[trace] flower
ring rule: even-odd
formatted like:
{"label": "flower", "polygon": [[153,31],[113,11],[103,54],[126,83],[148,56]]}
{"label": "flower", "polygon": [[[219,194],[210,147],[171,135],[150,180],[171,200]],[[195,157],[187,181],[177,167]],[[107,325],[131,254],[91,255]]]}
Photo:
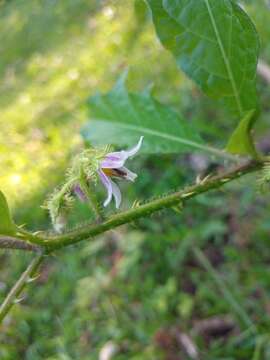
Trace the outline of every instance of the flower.
{"label": "flower", "polygon": [[124,150],[117,152],[110,152],[110,147],[106,146],[99,148],[92,148],[86,149],[76,156],[73,160],[71,167],[66,171],[65,180],[63,184],[54,190],[54,191],[47,199],[43,207],[48,210],[54,227],[57,232],[62,232],[67,222],[67,215],[74,205],[74,196],[78,197],[81,201],[86,202],[89,198],[92,207],[97,206],[95,198],[91,184],[96,185],[98,180],[101,180],[107,191],[107,197],[103,205],[106,207],[111,201],[114,196],[116,208],[119,208],[121,201],[121,193],[119,187],[110,178],[122,178],[133,182],[138,176],[124,166],[128,158],[132,157],[139,151],[144,137],[141,137],[137,145],[129,150]]}
{"label": "flower", "polygon": [[119,208],[122,198],[120,190],[117,184],[111,180],[112,177],[126,179],[126,180],[134,182],[138,175],[132,172],[124,166],[126,161],[131,157],[133,157],[140,150],[143,140],[143,136],[141,136],[137,145],[129,150],[124,150],[116,152],[107,153],[100,163],[100,166],[98,170],[98,174],[103,184],[107,191],[107,197],[103,204],[105,208],[111,201],[113,196],[114,197],[116,208]]}

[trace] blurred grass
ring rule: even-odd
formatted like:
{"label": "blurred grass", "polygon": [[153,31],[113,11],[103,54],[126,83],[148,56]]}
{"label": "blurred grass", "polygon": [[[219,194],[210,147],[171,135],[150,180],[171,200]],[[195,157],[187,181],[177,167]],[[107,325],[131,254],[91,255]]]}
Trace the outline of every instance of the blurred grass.
{"label": "blurred grass", "polygon": [[[181,215],[171,212],[157,214],[154,220],[146,219],[137,224],[98,239],[89,244],[72,247],[47,262],[37,283],[30,288],[28,297],[21,306],[16,306],[0,333],[0,359],[9,360],[19,359],[36,360],[97,359],[101,348],[110,340],[120,347],[116,359],[174,359],[186,356],[175,338],[175,331],[191,333],[201,351],[203,359],[234,359],[269,358],[270,347],[266,340],[261,350],[256,344],[270,330],[269,309],[269,195],[259,199],[254,186],[254,178],[249,178],[215,193],[195,199]],[[232,120],[199,92],[177,69],[173,59],[159,45],[150,22],[142,11],[135,16],[133,0],[102,1],[72,0],[11,0],[0,2],[0,112],[1,118],[0,147],[0,183],[11,204],[17,220],[33,229],[48,228],[48,216],[40,207],[46,196],[62,178],[68,161],[83,145],[79,135],[80,126],[86,118],[85,99],[97,91],[107,91],[125,68],[130,67],[129,85],[132,90],[142,89],[153,82],[155,95],[183,112],[188,119],[196,124],[208,140],[222,147],[226,134],[231,130]],[[163,158],[139,159],[134,162],[134,169],[142,170],[136,187],[124,187],[128,204],[137,199],[155,196],[193,181],[198,169],[192,159],[167,156]],[[246,330],[234,318],[235,330],[227,336],[206,338],[194,333],[194,322],[212,316],[233,315],[230,306],[220,294],[208,272],[203,270],[191,253],[192,240],[202,248],[219,275],[225,278],[235,299],[248,313],[259,328],[258,337],[244,335]],[[29,260],[29,255],[1,253],[0,300]],[[246,2],[248,11],[254,19],[261,37],[263,58],[270,61],[269,30],[270,11],[262,0]],[[260,81],[259,88],[264,112],[256,133],[263,135],[269,126],[269,87]],[[77,205],[72,222],[88,218],[87,208]],[[208,171],[218,165],[211,160],[208,164]]]}

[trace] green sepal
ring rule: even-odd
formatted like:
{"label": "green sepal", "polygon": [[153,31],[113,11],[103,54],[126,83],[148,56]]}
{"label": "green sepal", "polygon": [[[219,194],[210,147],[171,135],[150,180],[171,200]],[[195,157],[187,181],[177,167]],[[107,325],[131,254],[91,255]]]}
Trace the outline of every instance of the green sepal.
{"label": "green sepal", "polygon": [[259,155],[254,144],[253,138],[251,132],[254,123],[256,119],[256,110],[252,110],[247,112],[231,136],[226,147],[226,151],[227,151],[233,154],[244,155],[248,155],[252,157],[258,159]]}

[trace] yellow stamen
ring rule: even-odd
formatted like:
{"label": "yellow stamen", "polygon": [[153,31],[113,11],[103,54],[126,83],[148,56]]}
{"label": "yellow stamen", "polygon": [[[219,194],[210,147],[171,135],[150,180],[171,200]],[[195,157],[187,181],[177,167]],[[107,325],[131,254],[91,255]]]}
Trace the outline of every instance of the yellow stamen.
{"label": "yellow stamen", "polygon": [[110,168],[102,168],[102,170],[107,176],[112,177],[114,174],[114,170]]}
{"label": "yellow stamen", "polygon": [[118,169],[106,168],[102,168],[102,170],[107,176],[112,177],[125,178],[126,174],[123,170]]}

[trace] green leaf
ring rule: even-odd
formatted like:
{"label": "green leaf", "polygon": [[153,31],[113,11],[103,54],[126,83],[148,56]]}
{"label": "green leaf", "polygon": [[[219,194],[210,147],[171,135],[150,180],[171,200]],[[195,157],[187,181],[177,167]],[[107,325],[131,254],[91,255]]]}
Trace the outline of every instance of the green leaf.
{"label": "green leaf", "polygon": [[244,117],[240,122],[238,126],[230,138],[226,148],[227,151],[233,154],[245,155],[249,155],[255,158],[258,158],[258,154],[255,147],[251,133],[252,126],[255,119],[254,114],[255,116],[255,111],[251,109]]}
{"label": "green leaf", "polygon": [[6,198],[5,198],[4,194],[0,191],[0,234],[5,235],[13,235],[16,231],[16,227],[11,217],[9,209]]}
{"label": "green leaf", "polygon": [[235,3],[229,0],[147,0],[152,12],[153,20],[158,37],[165,48],[172,52],[179,66],[190,78],[194,80],[209,97],[220,100],[235,114],[241,118],[245,115],[245,112],[257,108],[256,79],[256,71],[259,47],[259,42],[256,30],[246,13]]}
{"label": "green leaf", "polygon": [[141,153],[173,153],[188,152],[192,150],[209,151],[209,152],[216,151],[203,143],[199,135],[192,128],[179,114],[169,107],[160,103],[151,96],[149,90],[142,93],[131,93],[127,91],[124,84],[127,73],[125,73],[112,91],[107,94],[91,97],[88,102],[90,115],[90,121],[83,127],[81,132],[84,139],[89,143],[95,145],[102,145],[110,143],[119,146],[132,146],[137,142],[140,136],[145,136]]}

